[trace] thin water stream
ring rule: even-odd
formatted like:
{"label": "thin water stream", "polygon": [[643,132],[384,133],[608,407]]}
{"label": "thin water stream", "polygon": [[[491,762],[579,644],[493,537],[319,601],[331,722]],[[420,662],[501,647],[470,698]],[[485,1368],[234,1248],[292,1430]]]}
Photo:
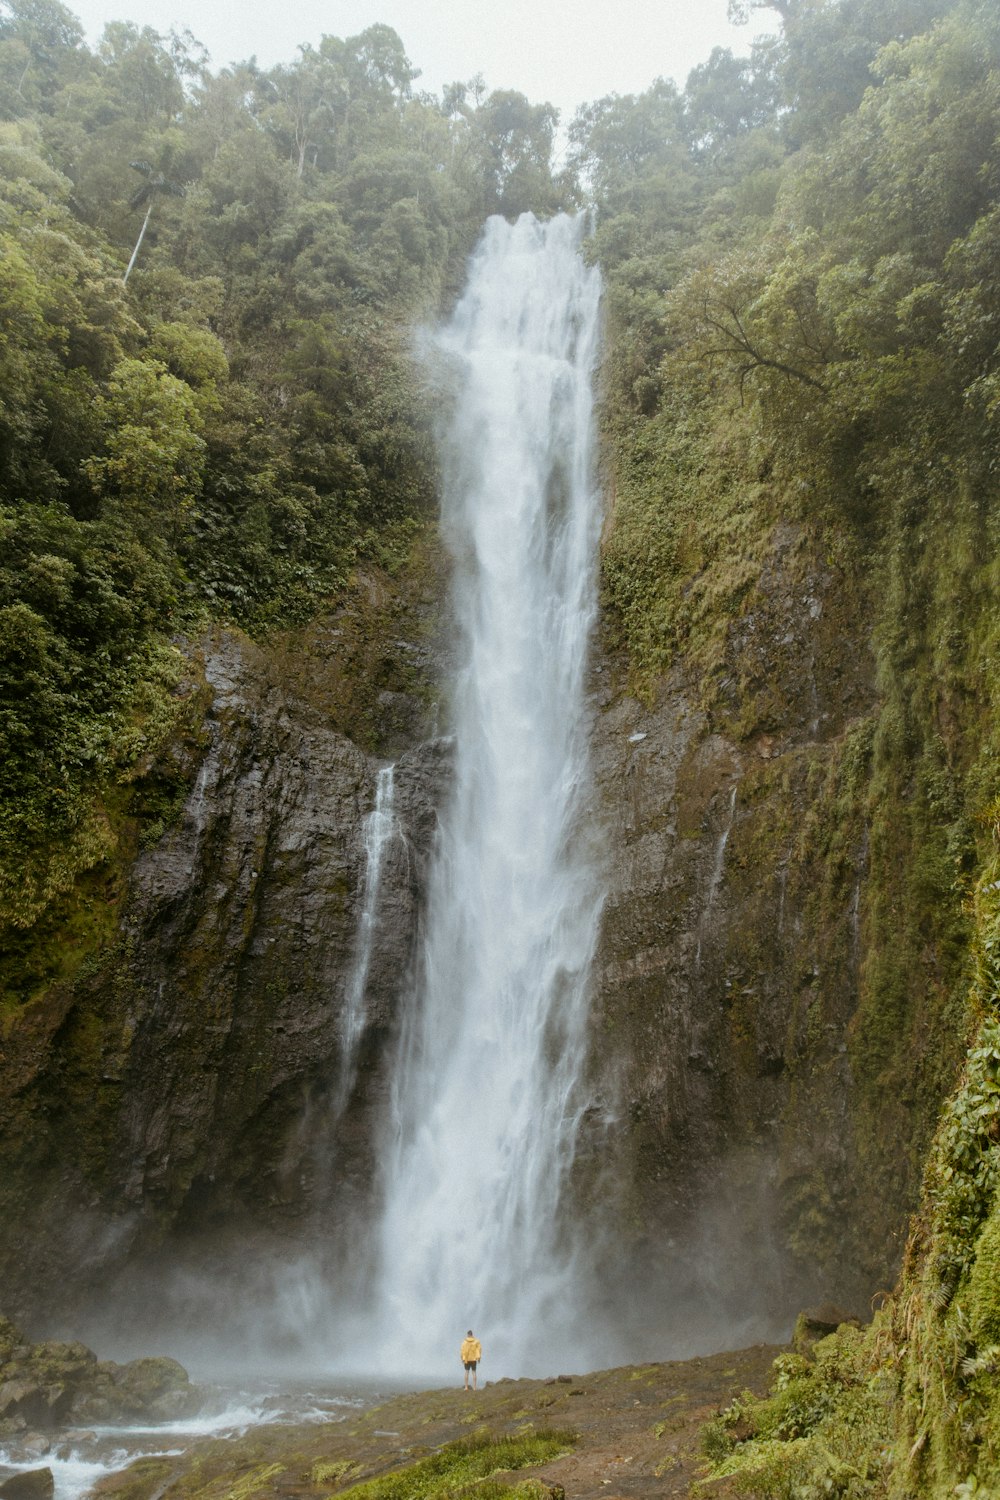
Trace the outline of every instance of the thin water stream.
{"label": "thin water stream", "polygon": [[340,1072],[334,1092],[334,1113],[339,1116],[346,1108],[355,1079],[359,1052],[367,1017],[367,987],[375,941],[385,856],[394,838],[400,836],[395,811],[395,767],[390,765],[379,770],[377,780],[375,805],[364,824],[365,871],[363,904],[356,941],[354,964],[347,987],[341,1030]]}

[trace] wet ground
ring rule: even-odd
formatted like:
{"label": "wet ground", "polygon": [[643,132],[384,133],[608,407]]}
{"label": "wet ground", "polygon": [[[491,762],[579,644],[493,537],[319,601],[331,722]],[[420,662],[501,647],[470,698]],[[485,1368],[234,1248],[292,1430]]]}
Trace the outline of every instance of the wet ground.
{"label": "wet ground", "polygon": [[[412,1463],[440,1445],[483,1427],[502,1434],[527,1427],[570,1429],[580,1436],[572,1452],[535,1470],[521,1471],[563,1488],[567,1500],[647,1500],[694,1495],[694,1482],[704,1473],[699,1444],[701,1426],[743,1389],[764,1391],[778,1347],[761,1345],[742,1351],[677,1362],[627,1367],[580,1376],[568,1373],[545,1380],[504,1380],[467,1395],[461,1388],[413,1392],[367,1407],[363,1397],[315,1396],[307,1411],[302,1391],[292,1401],[274,1394],[270,1406],[247,1409],[248,1426],[233,1425],[226,1436],[161,1431],[158,1450],[146,1435],[146,1456],[122,1472],[95,1477],[94,1495],[122,1500],[285,1500],[331,1496],[351,1484]],[[699,1491],[702,1498],[730,1493],[724,1482]],[[58,1500],[74,1500],[87,1489],[64,1490]]]}

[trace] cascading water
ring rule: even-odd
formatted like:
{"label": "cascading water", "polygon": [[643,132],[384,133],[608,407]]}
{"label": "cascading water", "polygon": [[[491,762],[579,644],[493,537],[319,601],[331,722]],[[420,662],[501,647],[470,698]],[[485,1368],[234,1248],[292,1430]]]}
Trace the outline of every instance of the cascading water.
{"label": "cascading water", "polygon": [[601,908],[598,881],[579,821],[589,781],[583,680],[595,604],[595,563],[601,516],[594,472],[593,376],[599,341],[599,274],[581,258],[582,219],[562,216],[543,224],[526,214],[514,226],[493,218],[472,261],[468,290],[435,344],[455,371],[455,406],[444,444],[444,523],[455,560],[454,600],[464,661],[455,695],[455,775],[431,882],[420,981],[401,1036],[387,1158],[377,1293],[382,1336],[398,1371],[429,1371],[453,1359],[468,1326],[482,1334],[490,1377],[586,1360],[585,1235],[565,1224],[565,1192],[583,1111],[588,975]]}
{"label": "cascading water", "polygon": [[375,805],[364,824],[365,869],[363,906],[357,935],[354,965],[347,988],[343,1013],[339,1075],[333,1097],[335,1115],[340,1115],[346,1107],[354,1081],[359,1049],[366,1022],[366,992],[374,943],[385,854],[393,838],[398,832],[394,807],[395,785],[395,767],[390,765],[380,770],[377,776]]}

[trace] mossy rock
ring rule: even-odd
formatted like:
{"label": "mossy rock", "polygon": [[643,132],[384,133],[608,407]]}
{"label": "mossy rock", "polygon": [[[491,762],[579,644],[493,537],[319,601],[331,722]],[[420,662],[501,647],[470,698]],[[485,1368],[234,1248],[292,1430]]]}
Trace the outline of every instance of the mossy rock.
{"label": "mossy rock", "polygon": [[966,1301],[966,1312],[970,1330],[979,1348],[1000,1343],[1000,1200],[998,1200],[977,1242],[976,1257],[970,1272]]}
{"label": "mossy rock", "polygon": [[151,1500],[155,1496],[163,1493],[177,1466],[174,1457],[138,1459],[125,1470],[111,1475],[100,1481],[98,1491],[102,1495],[113,1495],[115,1500]]}
{"label": "mossy rock", "polygon": [[53,1474],[51,1468],[45,1467],[16,1474],[0,1482],[0,1497],[4,1500],[52,1500],[55,1491]]}
{"label": "mossy rock", "polygon": [[6,1363],[13,1355],[15,1350],[26,1345],[27,1342],[20,1330],[7,1318],[0,1314],[0,1365]]}

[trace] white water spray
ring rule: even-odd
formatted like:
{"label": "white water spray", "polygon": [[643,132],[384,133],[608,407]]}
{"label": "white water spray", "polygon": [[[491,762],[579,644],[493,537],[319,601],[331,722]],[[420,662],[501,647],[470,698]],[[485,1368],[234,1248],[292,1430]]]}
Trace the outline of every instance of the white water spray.
{"label": "white water spray", "polygon": [[565,1190],[584,1108],[588,973],[597,931],[601,894],[578,824],[589,784],[583,683],[594,608],[600,512],[594,472],[593,376],[599,341],[599,274],[581,259],[582,221],[563,216],[544,224],[524,215],[515,226],[491,219],[473,261],[468,290],[436,344],[455,367],[456,402],[445,446],[444,522],[456,562],[455,609],[465,648],[455,704],[455,779],[431,882],[421,980],[401,1038],[388,1160],[378,1288],[382,1335],[398,1370],[425,1371],[453,1365],[467,1326],[483,1338],[488,1378],[589,1360],[585,1278],[588,1230],[565,1224]]}

